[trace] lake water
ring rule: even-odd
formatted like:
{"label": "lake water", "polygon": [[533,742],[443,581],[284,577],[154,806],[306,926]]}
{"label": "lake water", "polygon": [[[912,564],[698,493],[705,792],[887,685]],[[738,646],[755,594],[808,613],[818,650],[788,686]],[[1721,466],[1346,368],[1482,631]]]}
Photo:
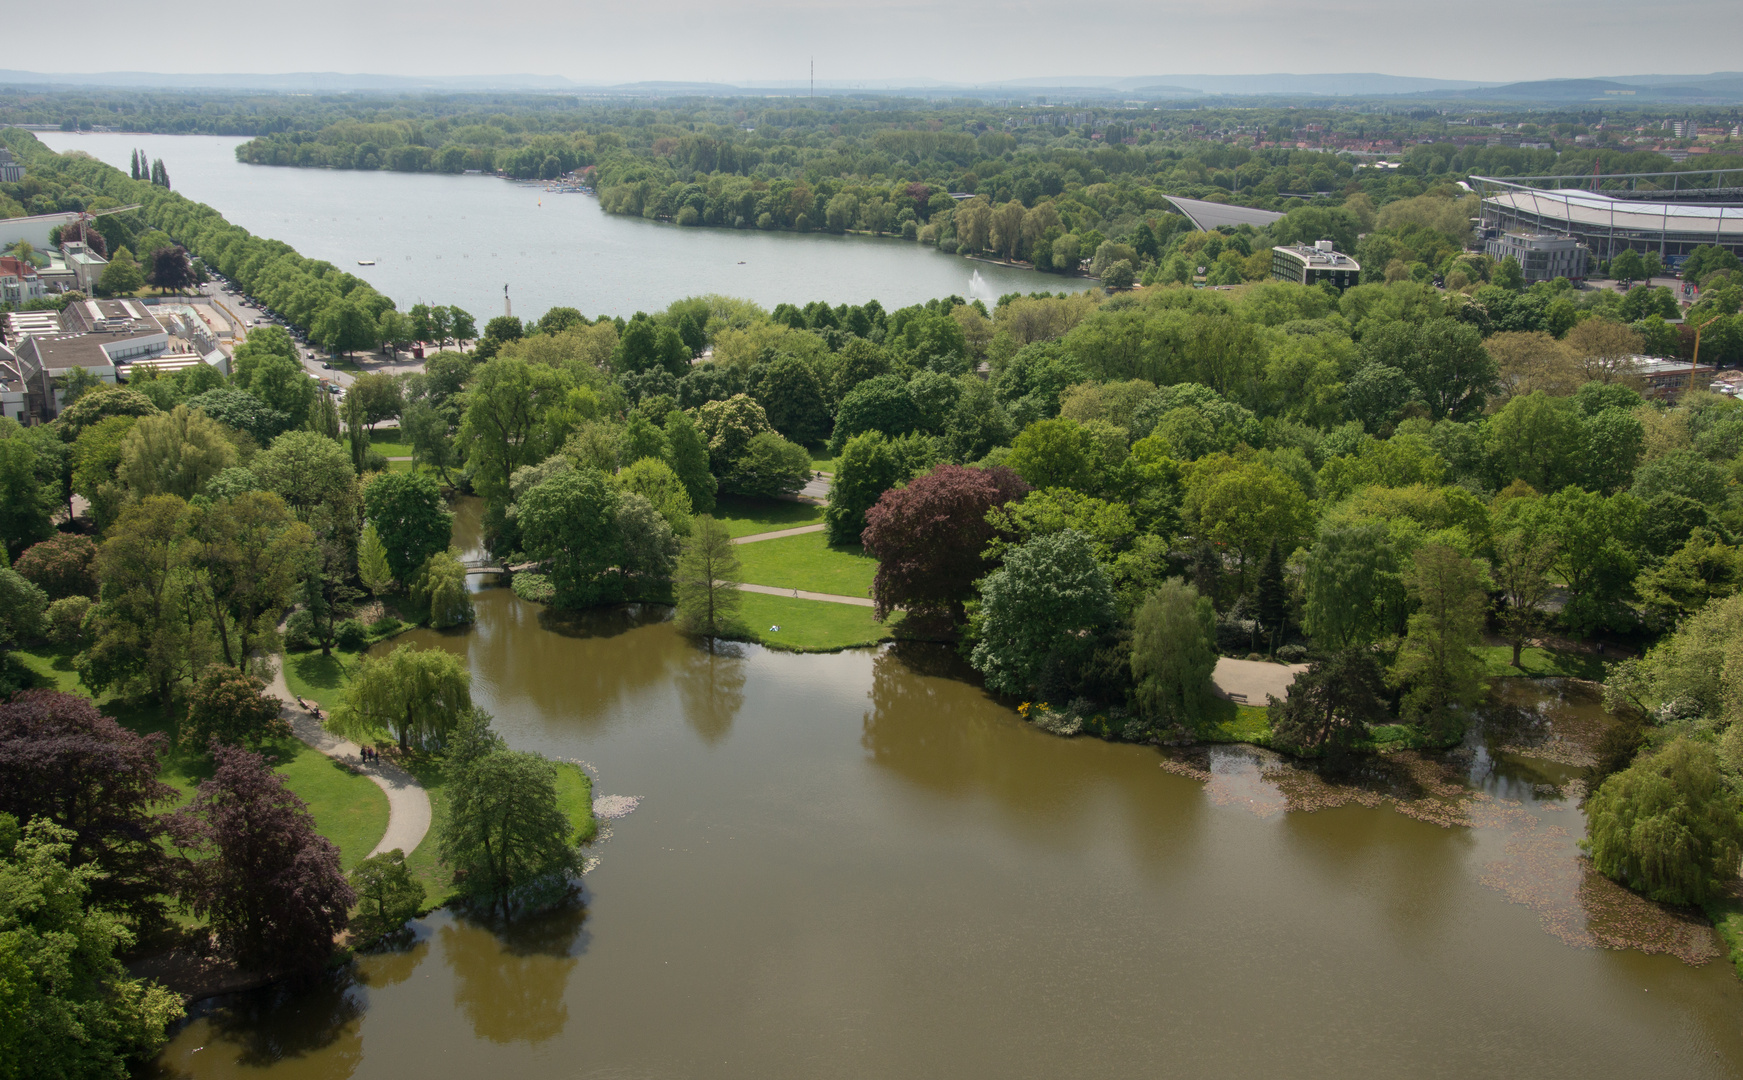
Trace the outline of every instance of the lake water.
{"label": "lake water", "polygon": [[591,195],[546,193],[542,188],[492,177],[318,170],[246,165],[235,160],[236,137],[39,132],[38,139],[58,152],[75,148],[125,170],[134,147],[163,160],[176,190],[211,206],[256,235],[284,241],[309,258],[326,260],[370,282],[404,310],[419,302],[458,305],[483,321],[503,312],[503,286],[507,283],[515,315],[532,319],[556,305],[574,306],[590,316],[656,311],[680,297],[712,293],[748,298],[768,308],[782,302],[862,303],[875,298],[889,310],[951,294],[991,302],[1009,292],[1080,290],[1093,283],[946,255],[899,239],[689,228],[604,214]]}
{"label": "lake water", "polygon": [[[474,693],[512,745],[589,763],[600,774],[596,794],[642,798],[593,848],[584,907],[500,929],[445,912],[420,922],[415,946],[361,960],[348,975],[313,993],[248,998],[208,1012],[180,1031],[159,1063],[158,1076],[333,1080],[345,1077],[988,1077],[1729,1077],[1743,1072],[1743,987],[1721,959],[1696,968],[1670,956],[1571,945],[1590,921],[1575,890],[1578,807],[1543,790],[1576,774],[1573,767],[1483,750],[1470,771],[1485,800],[1484,827],[1439,828],[1381,806],[1285,814],[1249,751],[1233,747],[1211,756],[1209,784],[1167,772],[1157,749],[1044,735],[972,684],[946,653],[930,648],[799,656],[740,646],[716,656],[677,635],[660,608],[559,619],[499,587],[477,592],[478,624],[462,633],[413,632],[409,640],[459,654],[473,671]],[[1593,720],[1595,705],[1515,684],[1508,696],[1557,718]],[[1533,896],[1485,885],[1523,862]]]}

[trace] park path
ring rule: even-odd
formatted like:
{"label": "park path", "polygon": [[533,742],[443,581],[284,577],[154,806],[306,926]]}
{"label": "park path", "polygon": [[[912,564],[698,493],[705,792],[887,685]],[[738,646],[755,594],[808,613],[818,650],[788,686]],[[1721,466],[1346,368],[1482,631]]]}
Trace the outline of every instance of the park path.
{"label": "park path", "polygon": [[1308,668],[1306,664],[1289,665],[1262,661],[1253,661],[1222,657],[1217,660],[1212,677],[1213,687],[1218,695],[1241,704],[1256,706],[1266,706],[1269,696],[1282,700],[1287,699],[1289,687],[1296,675]]}
{"label": "park path", "polygon": [[736,545],[814,533],[821,532],[828,527],[824,524],[814,524],[809,525],[733,538],[731,542]]}
{"label": "park path", "polygon": [[283,674],[284,657],[279,656],[268,690],[282,702],[281,715],[288,720],[296,737],[311,747],[365,775],[381,789],[388,798],[390,816],[385,834],[369,855],[379,854],[397,848],[409,856],[425,838],[431,825],[431,805],[426,791],[412,775],[397,766],[381,761],[363,762],[358,744],[329,733],[317,718],[290,692]]}
{"label": "park path", "polygon": [[742,591],[770,595],[844,604],[871,608],[875,603],[869,598],[829,594],[788,588],[740,583],[736,587]]}

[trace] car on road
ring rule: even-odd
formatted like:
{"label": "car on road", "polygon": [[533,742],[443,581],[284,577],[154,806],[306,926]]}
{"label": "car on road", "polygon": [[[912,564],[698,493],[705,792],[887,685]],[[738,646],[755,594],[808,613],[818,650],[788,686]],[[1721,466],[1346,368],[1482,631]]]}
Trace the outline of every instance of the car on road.
{"label": "car on road", "polygon": [[324,370],[332,370],[332,363],[323,362],[320,367]]}

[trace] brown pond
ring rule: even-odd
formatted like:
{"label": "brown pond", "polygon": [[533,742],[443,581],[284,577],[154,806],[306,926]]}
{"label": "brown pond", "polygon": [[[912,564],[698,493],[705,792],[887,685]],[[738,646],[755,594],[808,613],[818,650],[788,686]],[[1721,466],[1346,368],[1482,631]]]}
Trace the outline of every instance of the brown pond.
{"label": "brown pond", "polygon": [[[1469,771],[1495,813],[1481,827],[1442,828],[1379,806],[1287,813],[1247,751],[1213,754],[1210,784],[1162,770],[1157,749],[1044,735],[976,688],[939,652],[793,656],[744,647],[715,657],[683,640],[657,610],[552,621],[502,588],[477,593],[479,624],[465,634],[413,636],[467,658],[478,698],[512,745],[591,763],[601,776],[597,793],[643,799],[595,848],[582,908],[496,929],[442,912],[422,922],[408,951],[366,959],[317,992],[256,996],[209,1010],[180,1031],[160,1061],[161,1076],[305,1078],[506,1077],[1211,1077],[1736,1076],[1743,1072],[1743,987],[1722,960],[1693,967],[1674,956],[1595,946],[1577,870],[1578,809],[1546,788],[1576,775],[1572,766],[1480,750]],[[1592,710],[1551,690],[1528,699],[1551,716]]]}

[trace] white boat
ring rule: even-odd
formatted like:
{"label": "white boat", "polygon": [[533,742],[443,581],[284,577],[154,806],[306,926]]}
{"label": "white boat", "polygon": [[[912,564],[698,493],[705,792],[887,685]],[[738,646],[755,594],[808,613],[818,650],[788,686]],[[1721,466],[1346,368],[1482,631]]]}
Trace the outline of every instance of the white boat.
{"label": "white boat", "polygon": [[372,266],[376,265],[376,260],[372,259],[357,259],[357,265],[362,266]]}

